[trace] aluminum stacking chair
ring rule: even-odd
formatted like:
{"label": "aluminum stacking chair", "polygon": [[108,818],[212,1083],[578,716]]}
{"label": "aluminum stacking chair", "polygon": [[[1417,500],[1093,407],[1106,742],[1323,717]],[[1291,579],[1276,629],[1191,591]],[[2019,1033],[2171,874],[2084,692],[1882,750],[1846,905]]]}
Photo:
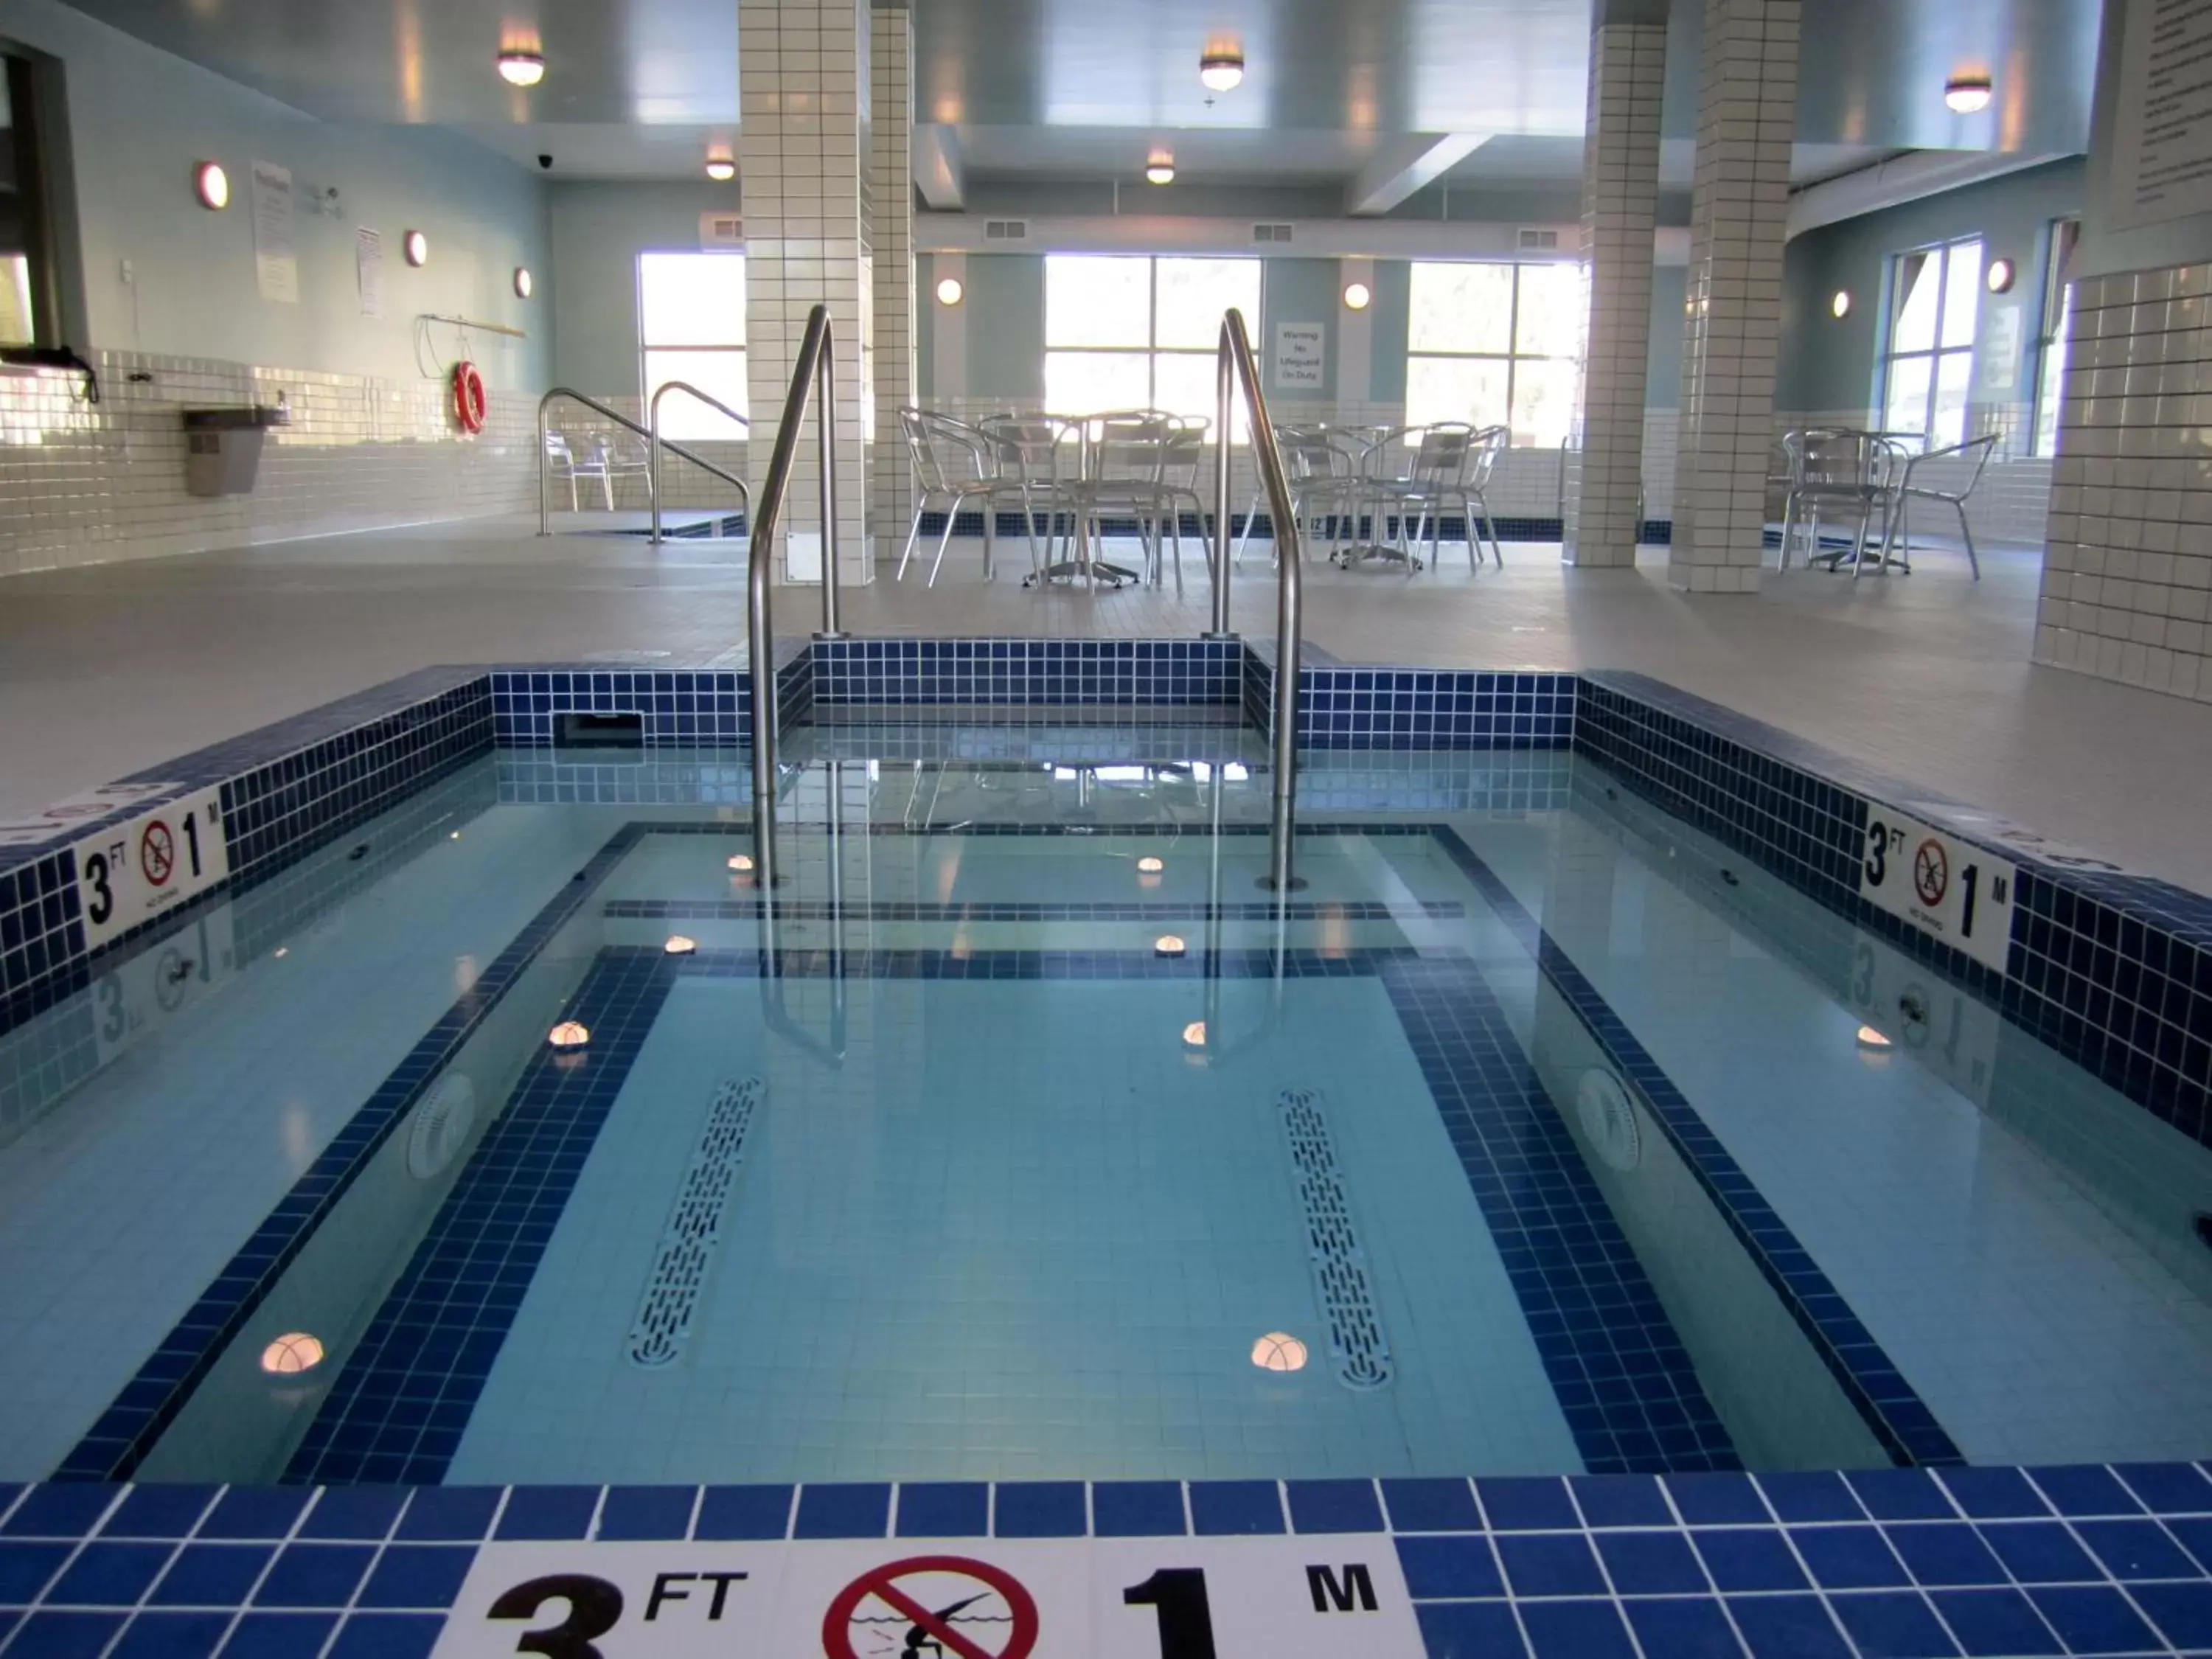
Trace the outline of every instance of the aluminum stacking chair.
{"label": "aluminum stacking chair", "polygon": [[985,580],[994,575],[994,505],[1000,483],[989,440],[979,428],[939,413],[910,407],[899,410],[899,419],[912,462],[916,489],[915,512],[894,578],[902,581],[916,545],[923,517],[933,502],[942,503],[945,520],[925,586],[934,586],[961,507],[973,500],[983,505]]}
{"label": "aluminum stacking chair", "polygon": [[[1066,418],[1048,415],[1008,415],[989,417],[978,424],[988,444],[997,489],[992,500],[992,511],[1000,501],[1019,501],[1031,553],[1032,571],[1023,585],[1034,585],[1046,568],[1060,514],[1066,513],[1071,527],[1080,507],[1075,447],[1069,441],[1077,428]],[[1043,513],[1044,538],[1042,555],[1037,533],[1037,514]]]}
{"label": "aluminum stacking chair", "polygon": [[[1974,580],[1979,580],[1978,558],[1963,504],[1980,482],[1997,441],[1996,434],[1988,434],[1953,446],[1914,455],[1905,462],[1895,488],[1895,514],[1883,547],[1882,565],[1887,567],[1893,541],[1899,547],[1899,563],[1909,574],[1911,570],[1908,516],[1910,503],[1916,499],[1952,506],[1956,514]],[[1947,461],[1956,462],[1965,469],[1963,478],[1954,477],[1949,488],[1929,483],[1916,483],[1921,467]]]}

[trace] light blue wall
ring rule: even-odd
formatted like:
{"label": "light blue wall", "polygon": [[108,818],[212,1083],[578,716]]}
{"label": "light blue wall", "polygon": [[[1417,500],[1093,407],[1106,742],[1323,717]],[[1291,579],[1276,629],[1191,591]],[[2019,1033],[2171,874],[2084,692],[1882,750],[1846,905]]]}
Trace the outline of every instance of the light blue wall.
{"label": "light blue wall", "polygon": [[[1890,260],[1897,253],[1971,235],[1984,239],[1985,259],[2010,258],[2017,270],[2014,287],[2005,297],[1983,294],[1978,319],[1985,334],[1998,307],[2015,303],[2023,308],[2014,389],[1984,398],[1978,387],[1973,401],[2025,401],[2033,396],[2050,222],[2082,211],[2086,167],[2078,157],[1960,189],[1810,231],[1790,243],[1785,263],[1781,356],[1778,364],[1776,407],[1788,412],[1848,411],[1872,407],[1883,336],[1884,286]],[[1840,289],[1852,294],[1852,309],[1842,320],[1832,315],[1832,298]]]}
{"label": "light blue wall", "polygon": [[1680,405],[1680,380],[1685,330],[1687,267],[1660,265],[1654,269],[1645,401],[1646,409],[1677,410]]}
{"label": "light blue wall", "polygon": [[1043,396],[1044,265],[1042,256],[996,255],[970,258],[967,263],[966,392],[970,398],[1041,399]]}
{"label": "light blue wall", "polygon": [[699,249],[701,214],[712,210],[736,212],[742,207],[738,185],[700,183],[598,182],[556,184],[550,191],[551,263],[554,276],[555,379],[590,395],[637,395],[641,389],[636,270],[640,252]]}
{"label": "light blue wall", "polygon": [[[540,386],[550,359],[551,276],[543,183],[475,144],[425,129],[337,127],[319,121],[48,0],[6,0],[0,33],[62,61],[66,87],[71,182],[80,248],[85,337],[70,344],[337,372],[412,378],[417,372],[415,316],[426,312],[459,314],[526,329],[526,342],[500,343],[481,336],[474,348],[495,385]],[[251,200],[252,166],[257,160],[290,168],[297,195],[307,184],[339,188],[338,216],[295,211],[301,302],[268,302],[258,294]],[[356,227],[379,228],[385,236],[384,315],[373,319],[359,314]],[[191,194],[191,167],[202,159],[219,161],[233,179],[233,205],[220,214],[202,210]],[[432,247],[428,264],[411,270],[399,259],[399,237],[408,228],[423,230]],[[532,268],[539,298],[525,302],[512,291],[515,266]],[[437,348],[451,356],[449,330]],[[126,258],[136,280],[120,280]]]}
{"label": "light blue wall", "polygon": [[[1343,316],[1338,278],[1339,264],[1335,259],[1279,258],[1267,260],[1262,290],[1262,312],[1253,348],[1269,376],[1266,386],[1270,395],[1300,402],[1327,400],[1337,398],[1340,334]],[[1323,325],[1322,386],[1282,389],[1273,380],[1276,325],[1285,323],[1317,323]]]}

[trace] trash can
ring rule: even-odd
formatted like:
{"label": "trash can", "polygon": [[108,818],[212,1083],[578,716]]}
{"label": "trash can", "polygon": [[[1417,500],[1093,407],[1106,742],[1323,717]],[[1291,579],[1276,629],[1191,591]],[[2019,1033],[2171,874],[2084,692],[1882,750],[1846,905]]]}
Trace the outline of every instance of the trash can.
{"label": "trash can", "polygon": [[211,497],[250,493],[254,487],[267,428],[289,424],[289,410],[283,407],[252,406],[244,408],[187,409],[182,414],[187,436],[186,480],[188,494]]}

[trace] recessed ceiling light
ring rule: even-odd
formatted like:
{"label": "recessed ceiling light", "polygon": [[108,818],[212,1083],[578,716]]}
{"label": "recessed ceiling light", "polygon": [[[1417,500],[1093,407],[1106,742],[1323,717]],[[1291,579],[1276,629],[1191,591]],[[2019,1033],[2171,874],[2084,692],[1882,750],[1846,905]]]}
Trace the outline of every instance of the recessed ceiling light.
{"label": "recessed ceiling light", "polygon": [[704,165],[707,176],[716,182],[726,182],[735,178],[737,171],[735,161],[727,156],[710,155]]}
{"label": "recessed ceiling light", "polygon": [[1364,283],[1354,282],[1345,286],[1342,295],[1344,304],[1349,309],[1355,311],[1365,310],[1371,301],[1371,290]]}
{"label": "recessed ceiling light", "polygon": [[2014,285],[2015,269],[2013,260],[1999,257],[1990,264],[1985,274],[1986,287],[1993,294],[2003,294],[2008,292]]}
{"label": "recessed ceiling light", "polygon": [[1946,82],[1945,102],[1953,112],[1960,114],[1974,114],[1987,107],[1992,99],[1992,80],[1985,72],[1954,75]]}
{"label": "recessed ceiling light", "polygon": [[[517,267],[513,274],[514,289],[517,296],[526,300],[531,297],[534,290],[534,279],[530,270],[526,267]],[[457,831],[454,838],[459,838]]]}
{"label": "recessed ceiling light", "polygon": [[428,255],[428,246],[426,235],[421,230],[410,229],[405,232],[403,240],[403,252],[406,263],[410,266],[418,268],[426,264]]}
{"label": "recessed ceiling light", "polygon": [[226,171],[218,162],[208,161],[198,163],[194,171],[194,187],[197,198],[209,210],[221,210],[228,206],[230,198],[230,185]]}
{"label": "recessed ceiling light", "polygon": [[1832,297],[1831,303],[1832,314],[1838,319],[1844,319],[1851,309],[1852,297],[1848,289],[1838,289]]}
{"label": "recessed ceiling light", "polygon": [[1242,50],[1232,45],[1208,46],[1201,58],[1200,81],[1210,91],[1224,92],[1234,89],[1244,78],[1245,61]]}
{"label": "recessed ceiling light", "polygon": [[964,295],[964,288],[960,280],[955,277],[948,276],[942,279],[936,284],[935,294],[939,304],[947,307],[954,307],[961,303]]}
{"label": "recessed ceiling light", "polygon": [[278,1336],[265,1347],[260,1359],[261,1369],[270,1375],[290,1376],[306,1372],[321,1363],[326,1352],[322,1340],[306,1333],[289,1333]]}
{"label": "recessed ceiling light", "polygon": [[498,70],[502,79],[519,88],[536,86],[543,80],[546,67],[542,55],[534,52],[515,49],[501,52],[498,59]]}
{"label": "recessed ceiling light", "polygon": [[1164,150],[1156,150],[1150,155],[1144,175],[1148,182],[1157,185],[1166,185],[1173,181],[1176,173],[1172,155]]}

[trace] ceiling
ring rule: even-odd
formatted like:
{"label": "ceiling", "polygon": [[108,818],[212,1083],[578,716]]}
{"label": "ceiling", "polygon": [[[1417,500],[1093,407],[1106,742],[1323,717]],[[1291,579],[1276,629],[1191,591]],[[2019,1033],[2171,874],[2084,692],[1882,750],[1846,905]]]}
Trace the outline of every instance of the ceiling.
{"label": "ceiling", "polygon": [[[1486,140],[1446,175],[1452,188],[1566,184],[1579,179],[1591,0],[915,0],[916,119],[952,127],[974,181],[1133,179],[1152,143],[1173,147],[1182,178],[1195,182],[1346,181],[1390,140],[1409,133],[1482,135]],[[706,145],[733,137],[738,113],[738,0],[73,0],[85,12],[333,122],[447,125],[527,167],[550,153],[555,177],[695,178]],[[2067,153],[2085,148],[2100,0],[1805,0],[1799,115],[1800,183],[1906,148]],[[1694,134],[1699,0],[1674,0],[1665,128],[1675,141]],[[1243,87],[1215,96],[1199,85],[1195,60],[1209,37],[1240,41],[1249,64]],[[1953,117],[1940,99],[1944,76],[1967,65],[1991,70],[1999,97],[1983,116]],[[544,84],[523,93],[496,80],[492,59],[502,42],[538,45],[550,64]],[[1669,145],[1668,179],[1687,185],[1683,146]]]}

